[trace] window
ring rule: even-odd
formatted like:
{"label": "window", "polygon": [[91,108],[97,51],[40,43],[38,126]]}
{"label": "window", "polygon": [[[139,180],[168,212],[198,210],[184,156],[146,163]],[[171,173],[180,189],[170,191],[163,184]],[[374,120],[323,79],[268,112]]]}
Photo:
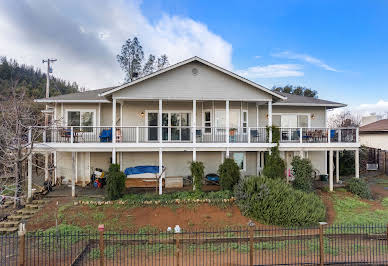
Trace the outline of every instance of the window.
{"label": "window", "polygon": [[205,133],[211,133],[212,122],[212,118],[211,113],[210,111],[205,111],[204,114],[204,121]]}
{"label": "window", "polygon": [[274,114],[272,117],[272,124],[277,127],[288,128],[305,127],[309,127],[309,115],[307,114]]}
{"label": "window", "polygon": [[242,114],[242,121],[243,133],[247,133],[248,121],[248,113],[247,111],[243,111]]}
{"label": "window", "polygon": [[308,127],[308,115],[298,115],[298,127]]}
{"label": "window", "polygon": [[231,155],[231,159],[232,157],[238,166],[239,166],[240,170],[244,170],[244,171],[246,170],[245,163],[245,154],[246,156],[245,152],[232,152]]}
{"label": "window", "polygon": [[79,129],[85,132],[92,132],[95,121],[95,111],[83,110],[71,110],[67,111],[67,125],[69,126],[80,127]]}

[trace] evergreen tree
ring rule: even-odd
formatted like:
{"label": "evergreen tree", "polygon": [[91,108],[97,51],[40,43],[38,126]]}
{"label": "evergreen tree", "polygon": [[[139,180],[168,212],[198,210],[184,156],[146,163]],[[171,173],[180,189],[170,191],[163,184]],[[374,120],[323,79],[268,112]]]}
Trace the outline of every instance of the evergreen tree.
{"label": "evergreen tree", "polygon": [[[41,98],[45,97],[46,83],[46,74],[42,73],[39,69],[34,69],[34,67],[23,64],[20,65],[16,60],[9,60],[5,57],[0,57],[0,94],[3,96],[10,96],[11,93],[10,88],[16,87],[16,90],[25,92],[25,97],[37,98]],[[77,92],[80,89],[76,82],[71,83],[52,76],[50,78],[50,96],[54,96],[59,95]]]}

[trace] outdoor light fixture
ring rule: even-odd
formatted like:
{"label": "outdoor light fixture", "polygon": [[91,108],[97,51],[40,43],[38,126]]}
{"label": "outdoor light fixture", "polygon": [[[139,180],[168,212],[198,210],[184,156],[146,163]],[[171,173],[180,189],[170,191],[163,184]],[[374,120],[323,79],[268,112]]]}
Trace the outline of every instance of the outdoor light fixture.
{"label": "outdoor light fixture", "polygon": [[312,118],[314,121],[315,117],[315,114],[312,114],[311,116],[311,120]]}

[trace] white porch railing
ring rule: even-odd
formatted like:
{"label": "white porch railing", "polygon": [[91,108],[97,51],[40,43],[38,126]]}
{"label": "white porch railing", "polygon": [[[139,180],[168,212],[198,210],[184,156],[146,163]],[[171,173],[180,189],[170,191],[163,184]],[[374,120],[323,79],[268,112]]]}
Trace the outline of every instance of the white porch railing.
{"label": "white porch railing", "polygon": [[[228,133],[226,127],[201,127],[179,126],[163,126],[161,131],[157,126],[116,126],[115,131],[117,132],[112,132],[112,127],[71,126],[73,127],[62,127],[40,128],[42,131],[42,142],[59,143],[111,143],[115,137],[117,143],[150,143],[154,142],[171,143],[252,143],[269,143],[268,130],[264,127],[254,127],[230,128]],[[280,140],[281,143],[354,143],[358,142],[358,128],[353,128],[279,128]]]}

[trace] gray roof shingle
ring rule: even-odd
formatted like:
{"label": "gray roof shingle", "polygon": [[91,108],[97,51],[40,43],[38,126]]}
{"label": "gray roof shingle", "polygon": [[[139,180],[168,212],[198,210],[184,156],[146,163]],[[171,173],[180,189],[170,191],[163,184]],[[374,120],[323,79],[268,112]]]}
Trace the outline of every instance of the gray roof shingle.
{"label": "gray roof shingle", "polygon": [[104,102],[109,102],[106,97],[100,96],[99,95],[99,94],[115,88],[116,87],[109,87],[100,89],[93,90],[89,90],[84,92],[80,92],[61,95],[51,97],[47,98],[38,99],[35,101],[40,102],[48,102],[77,101],[84,102],[89,101],[93,102],[100,101]]}
{"label": "gray roof shingle", "polygon": [[278,105],[292,105],[311,106],[317,106],[338,107],[344,107],[347,105],[341,103],[325,100],[316,98],[297,95],[281,92],[277,92],[280,94],[288,98],[287,99],[276,103],[274,104]]}

